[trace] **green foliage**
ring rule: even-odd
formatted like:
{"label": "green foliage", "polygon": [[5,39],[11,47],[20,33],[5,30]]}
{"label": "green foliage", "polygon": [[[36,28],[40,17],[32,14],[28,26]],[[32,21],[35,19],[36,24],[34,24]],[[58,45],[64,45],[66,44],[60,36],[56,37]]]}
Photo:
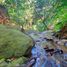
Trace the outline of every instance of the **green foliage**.
{"label": "green foliage", "polygon": [[57,8],[57,13],[56,11],[57,15],[56,13],[54,20],[55,22],[53,23],[56,23],[54,29],[56,31],[60,30],[63,26],[67,25],[67,6],[66,2],[65,4],[66,0],[63,1],[61,0],[61,4],[60,7]]}
{"label": "green foliage", "polygon": [[17,30],[11,29],[7,29],[7,27],[5,26],[0,25],[0,58],[8,58],[13,56],[18,57],[19,57],[25,54],[26,50],[31,46],[33,45],[32,39],[28,36]]}
{"label": "green foliage", "polygon": [[[12,20],[15,20],[16,22],[21,22],[21,21],[23,18],[22,18],[23,14],[24,14],[24,11],[25,9],[24,9],[24,4],[22,3],[23,1],[20,0],[18,1],[18,0],[5,0],[5,4],[8,10],[8,13],[9,13],[10,17]],[[21,17],[22,19],[20,19]],[[22,3],[22,4],[21,3]],[[22,4],[23,4],[23,5]]]}
{"label": "green foliage", "polygon": [[[63,25],[65,25],[67,21],[66,16],[67,18],[67,8],[66,10],[67,6],[66,0],[2,0],[4,1],[0,1],[5,5],[8,10],[9,15],[11,20],[12,20],[23,26],[25,29],[32,28],[35,24],[37,28],[36,29],[40,31],[43,31],[47,29],[52,29],[56,31],[60,29]],[[53,28],[50,27],[54,26],[53,27]]]}
{"label": "green foliage", "polygon": [[42,23],[37,23],[37,27],[36,27],[38,31],[42,31],[41,32],[45,30],[46,30],[46,26],[44,30],[44,24]]}
{"label": "green foliage", "polygon": [[0,62],[0,67],[14,67],[22,65],[26,62],[24,61],[27,61],[27,58],[23,57],[19,57],[21,58],[16,58],[16,59],[8,63],[3,60],[5,59],[1,59]]}
{"label": "green foliage", "polygon": [[5,1],[6,0],[0,0],[0,4],[3,4]]}
{"label": "green foliage", "polygon": [[23,64],[27,59],[25,57],[21,57],[19,58],[14,60],[6,66],[9,67],[16,67],[17,65],[17,67]]}
{"label": "green foliage", "polygon": [[30,4],[33,2],[26,0],[5,0],[5,3],[6,7],[8,10],[9,15],[11,19],[15,21],[19,24],[21,25],[25,25],[30,22],[30,19],[32,19],[32,14],[33,10],[32,6],[33,8],[33,4]]}

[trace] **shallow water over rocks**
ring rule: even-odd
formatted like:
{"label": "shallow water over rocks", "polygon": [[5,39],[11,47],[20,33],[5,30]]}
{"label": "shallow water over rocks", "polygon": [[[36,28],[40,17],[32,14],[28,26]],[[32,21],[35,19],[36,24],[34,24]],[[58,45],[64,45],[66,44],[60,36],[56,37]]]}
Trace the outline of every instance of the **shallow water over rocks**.
{"label": "shallow water over rocks", "polygon": [[[51,43],[47,41],[47,39],[53,39],[53,36],[52,37],[53,33],[51,31],[48,32],[48,31],[44,32],[38,34],[38,33],[36,34],[34,33],[29,34],[33,39],[35,41],[35,46],[32,48],[31,53],[32,53],[32,59],[26,65],[25,67],[64,67],[60,65],[63,63],[56,58],[55,58],[56,53],[55,55],[52,55],[52,56],[49,53],[46,52],[46,50],[44,49],[47,44],[49,46],[50,49],[52,45]],[[59,56],[61,56],[58,54]],[[48,38],[46,39],[46,38]],[[43,45],[43,44],[45,44]]]}
{"label": "shallow water over rocks", "polygon": [[36,63],[31,67],[60,67],[60,66],[59,62],[57,65],[55,58],[52,56],[48,56],[48,55],[44,49],[39,45],[35,45],[35,47],[33,47],[32,52],[32,57],[35,57],[36,59]]}

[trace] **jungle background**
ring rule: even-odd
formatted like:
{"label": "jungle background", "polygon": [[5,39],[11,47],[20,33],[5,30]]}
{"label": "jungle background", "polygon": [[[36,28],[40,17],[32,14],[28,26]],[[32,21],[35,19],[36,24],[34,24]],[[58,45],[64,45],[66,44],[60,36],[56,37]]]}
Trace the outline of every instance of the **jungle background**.
{"label": "jungle background", "polygon": [[[26,55],[27,51],[27,49],[31,48],[34,44],[34,43],[33,39],[29,36],[28,35],[29,33],[34,32],[40,32],[40,33],[45,31],[49,31],[50,30],[54,32],[54,36],[55,36],[59,39],[67,39],[67,0],[0,0],[0,66],[5,67],[12,67],[9,65],[16,65],[17,63],[22,64],[26,61],[28,57],[25,57],[29,55]],[[11,58],[12,62],[11,63],[7,63],[3,60],[7,59],[10,58]],[[66,53],[67,51],[67,46],[63,48],[65,51]]]}

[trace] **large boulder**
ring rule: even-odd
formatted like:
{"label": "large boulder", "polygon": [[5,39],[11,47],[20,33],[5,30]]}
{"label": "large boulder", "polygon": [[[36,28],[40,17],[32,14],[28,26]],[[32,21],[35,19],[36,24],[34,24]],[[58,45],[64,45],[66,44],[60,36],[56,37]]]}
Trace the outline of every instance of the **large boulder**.
{"label": "large boulder", "polygon": [[26,35],[23,33],[17,30],[13,29],[8,29],[6,26],[0,25],[0,58],[9,58],[13,56],[14,57],[19,57],[25,55],[26,52],[27,54],[26,50],[27,52],[29,48],[33,46],[33,40],[27,35]]}

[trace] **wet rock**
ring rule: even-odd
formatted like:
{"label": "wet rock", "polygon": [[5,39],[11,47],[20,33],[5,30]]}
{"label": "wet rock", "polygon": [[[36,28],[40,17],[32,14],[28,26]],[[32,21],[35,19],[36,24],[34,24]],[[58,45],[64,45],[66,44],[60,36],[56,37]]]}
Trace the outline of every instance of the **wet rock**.
{"label": "wet rock", "polygon": [[65,46],[67,47],[67,42],[65,42],[64,45]]}
{"label": "wet rock", "polygon": [[49,31],[45,31],[41,33],[41,37],[49,39],[53,39],[53,35],[52,37],[53,33],[50,29]]}

